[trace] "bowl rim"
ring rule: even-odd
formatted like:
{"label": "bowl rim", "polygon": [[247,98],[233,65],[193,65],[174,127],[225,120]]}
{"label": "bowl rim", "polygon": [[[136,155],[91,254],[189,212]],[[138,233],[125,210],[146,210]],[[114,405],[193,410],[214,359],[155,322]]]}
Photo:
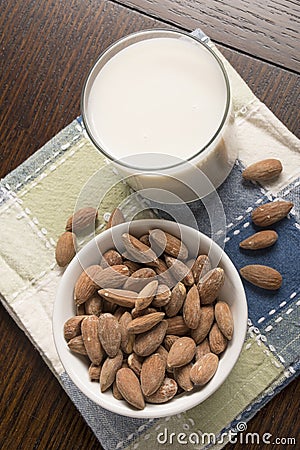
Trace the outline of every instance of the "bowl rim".
{"label": "bowl rim", "polygon": [[[60,281],[54,303],[52,321],[52,329],[55,346],[60,360],[67,374],[80,391],[96,404],[110,411],[120,415],[135,418],[146,419],[164,417],[180,413],[199,405],[214,393],[224,382],[237,362],[243,346],[247,329],[248,309],[245,291],[240,277],[237,270],[228,255],[210,238],[198,230],[177,222],[160,219],[140,219],[115,226],[102,232],[89,241],[77,254],[66,269]],[[143,411],[132,408],[126,403],[113,398],[111,392],[103,392],[96,395],[78,375],[74,370],[72,360],[68,355],[69,350],[64,339],[63,328],[64,321],[61,316],[63,305],[62,299],[66,286],[75,284],[73,272],[80,264],[81,272],[83,268],[79,258],[88,253],[98,241],[105,240],[107,236],[117,234],[119,230],[129,227],[133,229],[147,224],[148,228],[160,226],[163,230],[167,228],[170,233],[175,233],[179,231],[183,233],[196,233],[202,240],[221,253],[221,264],[230,267],[231,278],[239,293],[239,332],[240,338],[234,342],[233,351],[230,362],[227,361],[226,367],[222,374],[222,379],[214,383],[214,378],[201,389],[188,393],[183,393],[169,402],[158,404],[147,404]],[[75,355],[78,359],[81,355]]]}

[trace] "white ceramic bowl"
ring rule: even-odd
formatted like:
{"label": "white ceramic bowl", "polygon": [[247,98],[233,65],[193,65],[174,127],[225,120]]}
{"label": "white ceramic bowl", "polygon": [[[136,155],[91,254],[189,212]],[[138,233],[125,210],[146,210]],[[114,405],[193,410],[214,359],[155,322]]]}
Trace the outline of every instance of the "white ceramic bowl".
{"label": "white ceramic bowl", "polygon": [[[67,268],[60,283],[55,302],[53,316],[53,330],[56,347],[62,363],[66,371],[72,380],[83,393],[97,404],[110,411],[126,416],[138,418],[156,418],[176,414],[189,409],[199,404],[205,400],[218,389],[228,376],[239,356],[244,341],[247,325],[247,304],[244,289],[237,271],[228,256],[209,238],[195,229],[169,221],[152,219],[150,220],[139,220],[119,225],[105,231],[92,240],[80,251]],[[131,233],[137,236],[144,234],[151,228],[160,228],[181,238],[192,253],[197,252],[199,244],[201,252],[209,254],[213,264],[217,264],[225,270],[226,280],[220,294],[220,298],[226,301],[230,305],[234,321],[234,335],[226,350],[220,359],[219,366],[215,375],[205,386],[190,393],[184,393],[163,404],[147,404],[143,410],[137,410],[131,407],[124,401],[116,400],[112,395],[111,390],[101,394],[99,383],[89,381],[87,360],[70,351],[64,338],[63,329],[65,321],[75,314],[73,295],[75,283],[84,267],[99,263],[99,248],[104,252],[116,245],[121,245],[121,236],[124,232],[128,232],[129,226]]]}

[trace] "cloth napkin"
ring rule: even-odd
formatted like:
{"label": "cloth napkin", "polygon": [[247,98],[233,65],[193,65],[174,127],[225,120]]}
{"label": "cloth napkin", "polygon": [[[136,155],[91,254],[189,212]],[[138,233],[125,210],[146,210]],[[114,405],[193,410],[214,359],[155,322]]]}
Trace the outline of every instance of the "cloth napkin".
{"label": "cloth napkin", "polygon": [[[96,232],[101,232],[112,210],[121,203],[126,218],[132,217],[143,200],[131,195],[131,189],[119,180],[118,176],[87,138],[81,119],[76,119],[36,153],[1,181],[0,188],[0,288],[3,305],[39,351],[105,449],[151,449],[160,447],[185,448],[223,447],[228,440],[229,430],[244,432],[248,420],[299,373],[299,333],[300,289],[299,268],[300,229],[300,142],[255,96],[218,50],[199,29],[193,33],[199,38],[206,40],[222,60],[228,72],[233,92],[233,105],[236,116],[239,157],[229,177],[218,190],[226,216],[225,250],[238,269],[244,265],[258,262],[275,268],[283,274],[283,286],[276,292],[264,291],[245,282],[249,310],[248,331],[240,357],[227,380],[213,395],[200,405],[183,413],[162,419],[138,420],[113,414],[94,404],[77,389],[64,370],[57,355],[52,335],[52,310],[57,288],[63,272],[55,263],[55,246],[59,235],[63,232],[66,220],[73,212],[80,190],[99,168],[103,168],[101,183],[105,195],[99,207],[99,225]],[[274,226],[279,235],[278,242],[270,249],[252,253],[239,250],[238,243],[255,231],[250,218],[251,211],[259,205],[274,199],[282,199],[295,202],[289,217]],[[246,165],[269,156],[281,159],[284,169],[278,181],[262,185],[242,181],[241,172]],[[195,202],[191,208],[197,220],[199,229],[209,234],[204,208],[200,202]],[[82,246],[92,236],[87,236],[78,243]]]}

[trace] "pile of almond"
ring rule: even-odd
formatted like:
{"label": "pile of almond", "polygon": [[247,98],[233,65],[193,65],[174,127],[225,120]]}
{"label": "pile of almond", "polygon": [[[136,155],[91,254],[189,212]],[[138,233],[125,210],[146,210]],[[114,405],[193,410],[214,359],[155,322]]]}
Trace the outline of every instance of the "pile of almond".
{"label": "pile of almond", "polygon": [[104,253],[102,260],[86,269],[77,280],[74,292],[74,299],[78,314],[67,321],[64,326],[64,335],[70,350],[87,357],[90,379],[99,382],[101,393],[111,389],[115,398],[125,401],[134,408],[143,409],[146,402],[155,404],[167,402],[178,394],[206,384],[215,375],[219,362],[219,357],[225,350],[233,335],[233,318],[228,304],[218,297],[225,280],[224,270],[219,267],[213,268],[207,255],[201,254],[196,258],[191,258],[187,247],[180,239],[160,229],[151,229],[147,234],[137,237],[127,233],[122,234],[123,252],[113,248]]}
{"label": "pile of almond", "polygon": [[[276,290],[280,288],[282,283],[282,275],[275,269],[268,266],[257,264],[251,264],[240,269],[241,276],[254,285],[267,290]],[[294,206],[292,202],[286,201],[272,201],[258,207],[252,212],[251,217],[254,224],[261,228],[267,228],[285,218]],[[279,177],[283,169],[280,160],[271,158],[259,161],[248,166],[242,173],[243,178],[247,180],[260,182],[265,181],[272,181]],[[275,244],[278,238],[276,231],[268,229],[264,229],[248,237],[239,244],[240,248],[247,250],[258,250],[270,247]]]}

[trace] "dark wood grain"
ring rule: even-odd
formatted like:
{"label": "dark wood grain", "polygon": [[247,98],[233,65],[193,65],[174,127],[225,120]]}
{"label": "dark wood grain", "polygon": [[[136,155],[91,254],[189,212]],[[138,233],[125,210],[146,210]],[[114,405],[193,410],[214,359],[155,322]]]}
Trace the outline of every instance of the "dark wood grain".
{"label": "dark wood grain", "polygon": [[259,99],[267,105],[270,109],[296,136],[300,137],[300,128],[299,124],[300,114],[300,75],[294,74],[286,70],[281,69],[270,64],[264,63],[252,57],[245,55],[241,55],[238,51],[230,50],[221,45],[218,47],[234,68],[241,76]]}
{"label": "dark wood grain", "polygon": [[[25,0],[21,2],[9,1],[1,3],[0,27],[1,31],[0,111],[1,159],[1,176],[5,175],[32,154],[79,114],[80,96],[83,81],[89,68],[100,52],[115,40],[131,32],[146,28],[159,27],[170,27],[169,19],[162,15],[162,20],[157,20],[114,2],[93,0],[71,0],[63,3],[58,0]],[[29,341],[1,305],[0,310],[1,353],[0,358],[1,388],[0,393],[0,448],[12,450],[17,449],[101,449],[100,445],[55,378]],[[232,49],[220,45],[221,50],[258,96],[286,125],[291,131],[299,135],[300,110],[299,105],[299,75],[241,53],[238,45],[233,43],[236,48]],[[278,436],[297,436],[299,428],[298,414],[299,406],[299,384],[295,381],[276,397],[249,422],[248,431],[263,433],[268,432]],[[262,57],[259,53],[253,52],[247,39],[242,51]],[[246,447],[242,444],[228,445],[227,449],[241,450]],[[182,2],[185,16],[189,14],[188,5]],[[282,0],[277,8],[292,3]],[[210,14],[203,12],[208,24],[211,19]],[[254,450],[265,448],[261,445],[250,447]],[[223,34],[219,41],[228,44]]]}
{"label": "dark wood grain", "polygon": [[23,450],[40,449],[94,449],[101,448],[97,440],[60,385],[58,381],[50,371],[43,361],[38,351],[34,350],[32,345],[6,312],[1,304],[0,308],[1,320],[0,324],[1,346],[1,360],[0,423],[0,449],[5,450],[25,449]]}
{"label": "dark wood grain", "polygon": [[189,30],[199,27],[215,41],[221,43],[265,60],[299,72],[300,68],[300,51],[297,42],[299,38],[300,16],[300,3],[296,0],[274,0],[264,1],[242,0],[219,0],[201,1],[179,0],[120,0],[121,3],[143,12],[167,21]]}
{"label": "dark wood grain", "polygon": [[69,0],[63,9],[60,1],[27,0],[20,2],[9,1],[3,4],[0,19],[0,30],[2,30],[1,59],[3,66],[0,74],[1,80],[0,130],[2,143],[1,154],[1,177],[12,170],[80,114],[80,96],[83,83],[89,69],[99,54],[115,40],[131,32],[146,28],[161,27],[166,25],[143,15],[129,11],[125,8],[109,2]]}
{"label": "dark wood grain", "polygon": [[[110,2],[82,2],[71,0],[63,10],[58,0],[44,4],[43,0],[32,1],[28,0],[11,7],[10,2],[5,3],[0,19],[0,28],[3,32],[2,37],[1,54],[3,69],[0,74],[1,78],[0,130],[2,143],[0,177],[4,175],[16,167],[64,127],[80,113],[80,95],[84,79],[89,68],[101,52],[116,39],[136,30],[157,27],[169,27],[164,23],[147,17]],[[291,131],[299,135],[299,88],[300,76],[262,62],[254,58],[243,55],[236,51],[227,49],[220,45],[220,48],[256,94],[287,125]]]}

